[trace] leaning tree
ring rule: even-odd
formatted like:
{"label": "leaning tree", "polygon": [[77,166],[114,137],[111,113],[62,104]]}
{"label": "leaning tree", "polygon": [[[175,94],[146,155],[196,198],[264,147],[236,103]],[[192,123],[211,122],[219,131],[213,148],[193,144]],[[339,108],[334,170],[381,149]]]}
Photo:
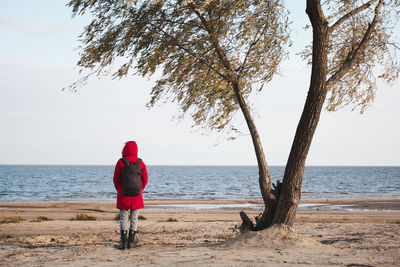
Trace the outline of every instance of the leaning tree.
{"label": "leaning tree", "polygon": [[[203,125],[220,131],[230,127],[232,116],[240,109],[244,116],[252,139],[259,169],[259,182],[261,193],[265,206],[265,218],[273,218],[276,204],[276,192],[272,186],[270,174],[260,139],[248,102],[248,96],[262,89],[265,82],[269,82],[277,71],[279,64],[286,54],[284,48],[288,41],[288,19],[287,12],[280,0],[207,0],[147,0],[71,0],[68,5],[73,8],[73,16],[91,12],[93,18],[79,38],[82,44],[78,66],[90,72],[71,86],[74,90],[92,75],[101,76],[109,71],[110,66],[120,64],[112,76],[121,78],[132,72],[145,76],[154,75],[158,69],[161,73],[151,92],[151,99],[148,104],[151,107],[162,98],[169,98],[179,104],[183,114],[190,113],[196,125]],[[272,224],[270,219],[265,225]]]}
{"label": "leaning tree", "polygon": [[[295,135],[284,173],[283,182],[279,189],[277,205],[272,224],[280,224],[293,225],[297,208],[301,195],[301,188],[306,158],[315,132],[324,103],[327,97],[326,109],[330,111],[336,110],[340,107],[350,104],[355,108],[360,107],[362,113],[373,100],[378,78],[390,83],[399,77],[400,69],[400,63],[397,54],[400,48],[393,37],[393,32],[399,19],[400,1],[396,0],[372,0],[368,1],[326,0],[322,6],[321,0],[306,0],[306,12],[310,20],[313,32],[312,44],[302,52],[303,56],[312,65],[309,89],[304,108]],[[329,15],[324,15],[324,8]],[[250,221],[250,227],[254,227]]]}
{"label": "leaning tree", "polygon": [[[262,89],[262,85],[271,80],[285,54],[283,48],[288,39],[287,12],[280,1],[208,0],[157,0],[71,0],[68,5],[72,7],[74,16],[91,12],[94,18],[81,35],[81,58],[77,64],[84,70],[88,69],[93,71],[72,85],[73,89],[93,74],[101,76],[111,64],[121,64],[113,76],[123,77],[134,71],[144,76],[154,74],[158,68],[162,70],[161,76],[152,89],[149,106],[153,106],[160,98],[169,97],[180,105],[183,114],[190,113],[196,125],[205,125],[213,129],[221,130],[229,126],[234,113],[240,109],[244,116],[252,138],[258,164],[260,189],[265,206],[264,211],[253,223],[246,213],[240,212],[243,220],[242,229],[261,230],[275,224],[293,225],[297,207],[301,196],[301,188],[306,158],[317,126],[322,108],[327,97],[327,109],[332,111],[344,105],[351,104],[361,107],[362,112],[373,99],[376,88],[376,81],[380,78],[390,82],[397,78],[399,73],[399,62],[396,53],[400,47],[390,38],[399,14],[399,0],[374,0],[368,1],[326,0],[323,7],[320,0],[307,0],[307,11],[313,31],[313,44],[304,50],[303,55],[312,65],[311,76],[308,94],[296,132],[285,170],[282,183],[272,184],[270,174],[257,130],[247,101],[254,88]],[[326,17],[323,8],[330,14]]]}
{"label": "leaning tree", "polygon": [[[399,22],[400,0],[372,0],[368,1],[326,0],[322,5],[320,0],[306,0],[306,12],[309,18],[313,32],[312,44],[302,52],[303,57],[312,65],[309,89],[301,117],[299,121],[284,173],[282,184],[279,183],[275,211],[272,219],[265,218],[265,211],[255,226],[245,213],[241,213],[243,220],[243,229],[262,229],[271,224],[280,224],[293,225],[298,205],[301,195],[301,188],[306,159],[320,116],[324,103],[327,97],[326,109],[330,111],[334,111],[341,107],[351,104],[355,110],[359,106],[362,113],[373,100],[377,86],[377,80],[382,79],[391,84],[400,74],[400,63],[397,54],[400,48],[393,36],[395,25]],[[324,8],[329,15],[325,15]]]}

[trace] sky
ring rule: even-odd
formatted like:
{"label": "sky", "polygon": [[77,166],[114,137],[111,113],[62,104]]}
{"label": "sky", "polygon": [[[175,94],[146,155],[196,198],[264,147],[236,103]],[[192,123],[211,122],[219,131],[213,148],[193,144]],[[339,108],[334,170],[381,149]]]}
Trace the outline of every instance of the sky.
{"label": "sky", "polygon": [[[256,160],[250,136],[245,134],[230,142],[227,133],[221,133],[194,127],[190,115],[180,120],[175,118],[181,113],[176,103],[161,103],[150,110],[145,107],[156,77],[147,78],[132,76],[119,80],[113,80],[109,77],[93,78],[76,93],[62,89],[81,77],[76,66],[79,56],[78,37],[89,20],[89,16],[72,18],[70,8],[66,7],[67,1],[41,0],[30,1],[18,0],[9,1],[1,0],[0,19],[0,164],[80,164],[113,165],[121,155],[124,142],[135,139],[139,147],[139,157],[143,158],[147,165],[256,165]],[[334,113],[323,110],[307,160],[306,165],[366,166],[371,165],[400,166],[400,84],[398,80],[392,87],[380,83],[375,101],[363,116],[347,107]],[[258,94],[251,97],[250,101],[269,165],[285,165],[305,100],[309,84],[310,68],[296,55],[311,41],[311,31],[302,29],[309,22],[305,12],[305,1],[286,1],[291,12],[293,45],[289,50],[289,58],[282,63],[280,74]],[[239,111],[234,118],[234,124],[244,133],[248,132],[242,115]]]}

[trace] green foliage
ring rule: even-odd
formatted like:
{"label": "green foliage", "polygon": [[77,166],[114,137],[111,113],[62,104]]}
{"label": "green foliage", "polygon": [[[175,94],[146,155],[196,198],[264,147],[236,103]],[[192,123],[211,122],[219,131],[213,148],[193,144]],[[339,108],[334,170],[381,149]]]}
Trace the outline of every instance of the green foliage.
{"label": "green foliage", "polygon": [[198,0],[132,1],[88,0],[71,0],[68,5],[72,7],[74,16],[90,12],[94,18],[81,35],[81,57],[78,63],[82,70],[89,69],[91,73],[71,86],[74,90],[92,74],[100,76],[106,74],[112,64],[120,63],[116,71],[112,72],[113,77],[121,78],[133,72],[145,76],[154,75],[159,68],[161,74],[152,90],[148,107],[153,107],[160,99],[165,98],[175,101],[180,105],[183,114],[190,113],[196,125],[204,125],[214,129],[222,130],[229,122],[239,107],[233,88],[234,83],[239,86],[241,95],[246,99],[253,91],[253,87],[262,88],[262,84],[271,80],[278,68],[279,63],[285,55],[284,47],[288,41],[288,29],[287,12],[279,0],[268,1],[254,0]]}
{"label": "green foliage", "polygon": [[81,213],[83,214],[76,214],[75,217],[71,218],[71,221],[96,221],[97,219],[97,217],[95,216],[85,214]]}
{"label": "green foliage", "polygon": [[[400,47],[394,38],[394,31],[399,21],[400,1],[396,0],[377,0],[365,1],[357,0],[353,1],[343,0],[326,0],[323,5],[327,12],[327,20],[331,29],[329,41],[328,68],[328,80],[327,85],[330,91],[330,96],[328,97],[327,110],[334,111],[349,104],[353,106],[353,110],[359,107],[362,114],[374,99],[377,86],[377,80],[381,79],[390,84],[400,75],[400,62],[398,54]],[[302,53],[303,57],[311,63],[312,47],[308,46]],[[352,61],[351,67],[340,73],[343,68]]]}
{"label": "green foliage", "polygon": [[147,220],[147,218],[145,216],[141,215],[139,215],[138,218],[140,220]]}

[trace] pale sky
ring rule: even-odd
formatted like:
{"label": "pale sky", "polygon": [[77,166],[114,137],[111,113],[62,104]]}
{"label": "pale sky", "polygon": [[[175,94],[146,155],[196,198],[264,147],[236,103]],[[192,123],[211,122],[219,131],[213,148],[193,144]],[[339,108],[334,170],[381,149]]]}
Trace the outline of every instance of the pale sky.
{"label": "pale sky", "polygon": [[[112,80],[107,77],[91,79],[78,93],[60,90],[80,77],[76,65],[78,58],[78,37],[89,18],[71,18],[71,10],[65,5],[68,1],[41,0],[29,1],[23,0],[1,1],[0,23],[0,164],[102,164],[113,165],[119,157],[125,140],[134,140],[138,142],[140,156],[149,165],[257,165],[250,137],[246,135],[229,142],[226,135],[190,127],[193,123],[189,116],[182,120],[172,119],[179,114],[176,103],[161,104],[149,111],[145,106],[155,79],[149,80],[134,76],[121,80]],[[323,111],[308,157],[307,165],[400,165],[400,84],[398,80],[392,87],[380,83],[374,104],[362,115],[347,108],[334,113]],[[287,1],[292,14],[293,46],[290,50],[290,58],[281,65],[281,77],[277,76],[261,93],[251,98],[251,103],[255,110],[255,120],[262,139],[268,165],[285,165],[305,100],[309,84],[310,70],[297,54],[311,39],[311,31],[302,29],[309,22],[305,12],[305,1]],[[242,115],[239,111],[235,117],[235,125],[246,133],[246,126]]]}

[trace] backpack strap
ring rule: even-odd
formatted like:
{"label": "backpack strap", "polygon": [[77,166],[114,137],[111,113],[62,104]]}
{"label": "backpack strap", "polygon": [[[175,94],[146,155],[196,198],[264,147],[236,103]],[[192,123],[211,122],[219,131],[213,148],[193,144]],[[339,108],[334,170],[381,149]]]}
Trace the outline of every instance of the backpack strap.
{"label": "backpack strap", "polygon": [[130,165],[130,163],[126,158],[122,157],[121,159],[125,164]]}
{"label": "backpack strap", "polygon": [[[120,159],[128,165],[131,165],[129,161],[125,158],[123,157]],[[131,164],[134,165],[139,165],[142,161],[142,159],[138,158],[138,159],[135,164],[135,161],[134,164]]]}
{"label": "backpack strap", "polygon": [[135,164],[135,165],[139,165],[142,161],[142,159],[138,158],[138,159]]}

